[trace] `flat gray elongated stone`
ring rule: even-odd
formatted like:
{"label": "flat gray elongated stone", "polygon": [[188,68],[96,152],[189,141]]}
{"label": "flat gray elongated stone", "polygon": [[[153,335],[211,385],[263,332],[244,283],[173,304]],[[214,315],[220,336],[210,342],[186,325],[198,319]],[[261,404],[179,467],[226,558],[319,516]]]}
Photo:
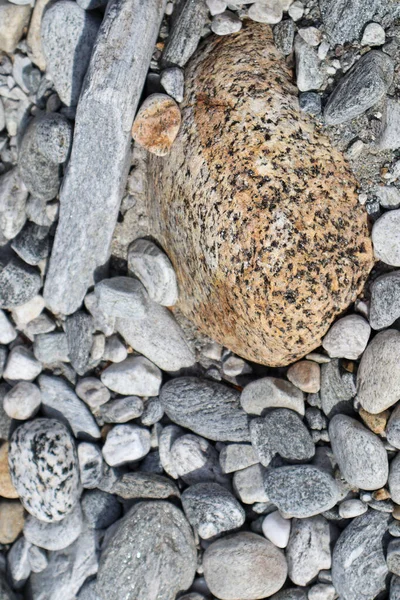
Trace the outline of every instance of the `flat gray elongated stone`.
{"label": "flat gray elongated stone", "polygon": [[400,449],[400,406],[399,403],[392,412],[386,427],[386,436],[387,440],[390,444],[396,448]]}
{"label": "flat gray elongated stone", "polygon": [[108,317],[114,318],[118,317],[126,319],[138,319],[146,316],[145,290],[139,280],[133,277],[123,277],[121,276],[108,279],[104,279],[95,286],[95,293],[100,310]]}
{"label": "flat gray elongated stone", "polygon": [[110,492],[119,496],[125,499],[166,499],[172,496],[179,497],[180,495],[178,488],[169,478],[156,473],[134,472],[130,472],[125,474],[112,485]]}
{"label": "flat gray elongated stone", "polygon": [[112,0],[109,4],[96,41],[77,109],[72,152],[60,196],[61,206],[60,217],[45,285],[45,300],[52,312],[70,314],[78,309],[92,280],[94,271],[108,260],[110,243],[117,219],[119,206],[124,192],[130,160],[131,128],[143,87],[165,8],[166,0]]}
{"label": "flat gray elongated stone", "polygon": [[376,490],[382,488],[387,482],[389,469],[387,453],[383,443],[379,437],[366,428],[358,421],[346,415],[336,415],[331,420],[329,426],[329,435],[333,452],[343,476],[350,485],[366,490]]}
{"label": "flat gray elongated stone", "polygon": [[288,574],[292,582],[297,585],[304,586],[308,585],[318,574],[322,569],[331,569],[330,530],[329,523],[321,514],[313,517],[304,519],[293,519],[290,537],[286,552],[288,564]]}
{"label": "flat gray elongated stone", "polygon": [[77,311],[65,321],[65,331],[67,338],[69,358],[73,367],[79,375],[83,375],[87,371],[90,358],[90,353],[93,341],[94,326],[92,317],[83,311]]}
{"label": "flat gray elongated stone", "polygon": [[74,542],[81,533],[83,524],[81,507],[78,503],[73,511],[62,520],[54,523],[45,523],[37,519],[31,515],[26,518],[24,525],[24,536],[30,543],[50,551],[62,550]]}
{"label": "flat gray elongated stone", "polygon": [[313,465],[292,465],[266,470],[264,481],[266,493],[271,502],[275,504],[280,511],[298,518],[310,517],[328,510],[334,506],[339,499],[339,492],[335,479],[325,471]]}
{"label": "flat gray elongated stone", "polygon": [[377,334],[367,347],[362,357],[357,375],[357,398],[363,408],[369,413],[376,414],[383,411],[395,404],[400,399],[400,373],[397,367],[400,360],[400,332],[393,329],[389,329]]}
{"label": "flat gray elongated stone", "polygon": [[105,423],[125,423],[138,418],[143,413],[143,403],[142,399],[136,396],[126,396],[128,397],[121,398],[108,402],[99,409],[98,414]]}
{"label": "flat gray elongated stone", "polygon": [[245,511],[237,500],[227,489],[216,483],[198,483],[191,486],[184,491],[182,495],[182,505],[187,518],[191,525],[197,532],[201,538],[208,539],[224,532],[230,531],[240,527],[245,522]]}
{"label": "flat gray elongated stone", "polygon": [[250,428],[251,442],[262,465],[268,466],[274,456],[278,453],[281,457],[291,461],[306,461],[312,458],[315,452],[315,446],[310,434],[297,413],[288,409],[273,409],[266,414],[265,417],[250,420]]}
{"label": "flat gray elongated stone", "polygon": [[0,263],[0,308],[13,308],[26,303],[37,295],[41,287],[41,279],[39,271],[35,268],[23,263],[19,258],[14,255],[11,259]]}
{"label": "flat gray elongated stone", "polygon": [[28,512],[37,518],[48,523],[61,520],[72,511],[79,500],[81,489],[79,477],[78,461],[74,441],[65,425],[53,419],[38,418],[23,424],[12,434],[9,451],[9,461],[11,478],[22,503]]}
{"label": "flat gray elongated stone", "polygon": [[373,281],[371,288],[371,298],[369,316],[369,321],[372,328],[376,330],[382,329],[388,327],[394,323],[394,321],[400,317],[400,271],[394,271],[382,275]]}
{"label": "flat gray elongated stone", "polygon": [[398,504],[400,501],[400,455],[397,454],[390,464],[390,469],[388,482],[390,491],[391,497],[394,502]]}
{"label": "flat gray elongated stone", "polygon": [[168,417],[180,426],[185,427],[206,438],[216,441],[250,441],[248,422],[248,417],[240,407],[239,399],[240,395],[237,391],[222,384],[195,377],[180,377],[167,382],[161,389],[160,400]]}
{"label": "flat gray elongated stone", "polygon": [[392,539],[389,544],[387,550],[386,562],[390,572],[396,575],[400,576],[400,540],[396,539]]}
{"label": "flat gray elongated stone", "polygon": [[335,359],[321,366],[321,387],[320,394],[323,413],[324,412],[329,418],[338,413],[353,413],[353,406],[352,399],[356,394],[355,377],[353,374],[346,372],[341,372],[339,361]]}
{"label": "flat gray elongated stone", "polygon": [[379,0],[336,0],[333,2],[330,0],[319,0],[319,4],[323,22],[329,38],[335,44],[342,44],[345,42],[350,42],[359,38],[364,27],[373,17],[380,4]]}
{"label": "flat gray elongated stone", "polygon": [[321,61],[318,56],[317,50],[311,46],[297,34],[294,45],[296,61],[296,81],[298,89],[303,92],[311,90],[316,90],[323,84],[324,76],[321,66]]}
{"label": "flat gray elongated stone", "polygon": [[241,532],[220,539],[212,543],[206,550],[203,557],[204,576],[208,587],[214,596],[221,599],[232,600],[237,598],[255,600],[268,597],[281,588],[286,580],[287,572],[287,565],[283,552],[277,548],[269,541],[255,533]]}
{"label": "flat gray elongated stone", "polygon": [[385,581],[388,571],[383,550],[382,538],[387,530],[390,517],[387,513],[370,510],[368,512],[353,520],[340,535],[333,550],[332,567],[332,582],[337,592],[342,600],[360,600],[360,598],[374,598],[385,589]]}
{"label": "flat gray elongated stone", "polygon": [[28,191],[21,179],[17,168],[14,168],[9,171],[0,177],[0,231],[6,239],[13,239],[21,230],[26,220],[26,203],[28,196]]}
{"label": "flat gray elongated stone", "polygon": [[177,65],[183,68],[198,46],[205,22],[206,22],[208,14],[208,9],[205,0],[183,0],[180,6],[180,10],[175,18],[162,58],[162,62],[164,66]]}
{"label": "flat gray elongated stone", "polygon": [[381,150],[396,150],[400,145],[400,105],[399,101],[391,98],[387,98],[386,104],[383,115],[381,132],[377,142],[377,147]]}
{"label": "flat gray elongated stone", "polygon": [[136,503],[119,523],[102,553],[98,577],[97,589],[100,597],[110,600],[137,600],[156,600],[160,598],[164,600],[174,600],[178,592],[188,589],[193,581],[197,564],[197,554],[191,529],[186,519],[181,511],[168,502],[150,502]]}
{"label": "flat gray elongated stone", "polygon": [[77,450],[79,463],[80,477],[83,488],[92,489],[97,487],[101,480],[103,475],[103,457],[100,448],[94,444],[86,442],[82,442],[78,446]]}
{"label": "flat gray elongated stone", "polygon": [[[31,544],[22,536],[15,542],[7,555],[7,572],[13,588],[17,590],[24,586],[29,576],[31,571],[29,557],[29,551]],[[0,598],[4,599],[0,593]]]}
{"label": "flat gray elongated stone", "polygon": [[287,408],[295,411],[304,417],[304,393],[289,382],[283,379],[272,377],[265,377],[250,383],[243,389],[240,400],[241,406],[247,413],[257,415],[262,415],[265,410],[271,408]]}
{"label": "flat gray elongated stone", "polygon": [[39,384],[42,395],[42,410],[48,416],[56,418],[70,426],[75,436],[80,439],[92,440],[100,438],[100,431],[90,411],[85,403],[79,399],[66,381],[59,377],[45,375],[41,375],[39,379]]}
{"label": "flat gray elongated stone", "polygon": [[77,106],[85,74],[88,67],[92,51],[100,24],[100,21],[97,16],[89,13],[75,3],[69,0],[62,0],[45,11],[41,23],[41,33],[43,50],[46,60],[46,66],[58,94],[63,103],[69,106]]}
{"label": "flat gray elongated stone", "polygon": [[81,534],[75,542],[63,550],[52,552],[49,555],[48,567],[39,573],[32,574],[29,580],[28,586],[32,596],[36,600],[73,600],[87,578],[96,574],[98,567],[97,534],[95,530],[84,528]]}
{"label": "flat gray elongated stone", "polygon": [[392,61],[389,56],[378,50],[372,50],[362,56],[358,62],[341,79],[329,98],[324,111],[324,118],[327,125],[336,125],[348,121],[362,114],[380,100],[386,93],[392,82],[394,69]]}

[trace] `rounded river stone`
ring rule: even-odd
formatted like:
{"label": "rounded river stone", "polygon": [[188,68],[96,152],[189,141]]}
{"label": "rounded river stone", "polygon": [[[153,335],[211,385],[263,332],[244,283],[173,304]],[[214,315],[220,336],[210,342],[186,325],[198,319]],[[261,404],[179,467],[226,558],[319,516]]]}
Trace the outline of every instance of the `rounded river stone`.
{"label": "rounded river stone", "polygon": [[256,534],[247,532],[242,532],[222,538],[211,544],[204,554],[203,560],[204,576],[208,587],[214,596],[221,600],[259,600],[270,596],[282,588],[287,576],[287,565],[284,553],[266,539]]}
{"label": "rounded river stone", "polygon": [[193,582],[197,565],[197,554],[191,529],[189,524],[181,511],[170,503],[149,501],[135,504],[120,522],[102,554],[98,577],[97,589],[100,596],[109,600],[173,600],[179,592],[188,589]]}
{"label": "rounded river stone", "polygon": [[59,521],[65,518],[73,509],[79,500],[81,492],[78,461],[75,443],[66,426],[54,419],[47,419],[39,418],[32,421],[26,422],[15,430],[11,438],[9,453],[9,464],[12,481],[23,505],[29,513],[41,521],[50,522]]}
{"label": "rounded river stone", "polygon": [[332,321],[354,300],[361,289],[374,262],[365,211],[358,203],[355,181],[343,157],[315,127],[309,116],[300,111],[292,72],[272,40],[271,28],[265,24],[246,22],[239,34],[210,37],[187,66],[185,77],[185,97],[182,105],[182,126],[169,155],[163,158],[151,157],[150,219],[154,226],[154,235],[167,253],[176,271],[180,295],[177,307],[203,331],[240,356],[269,366],[282,366],[293,362],[319,346]]}

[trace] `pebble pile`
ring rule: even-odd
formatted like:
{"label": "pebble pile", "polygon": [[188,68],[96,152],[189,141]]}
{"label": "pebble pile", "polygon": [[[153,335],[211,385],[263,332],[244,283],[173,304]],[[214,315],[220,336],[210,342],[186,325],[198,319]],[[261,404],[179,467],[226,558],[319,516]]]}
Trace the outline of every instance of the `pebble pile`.
{"label": "pebble pile", "polygon": [[[57,0],[0,0],[0,600],[363,600],[400,599],[400,162],[397,154],[400,148],[400,8],[389,0],[179,0]],[[287,367],[274,368],[247,360],[195,330],[174,308],[183,292],[169,257],[149,236],[144,205],[148,190],[149,152],[164,160],[172,154],[184,114],[185,68],[195,51],[210,36],[237,36],[254,22],[272,28],[274,49],[295,73],[299,106],[347,160],[358,180],[358,211],[369,214],[375,265],[358,300],[330,326],[319,347]]]}

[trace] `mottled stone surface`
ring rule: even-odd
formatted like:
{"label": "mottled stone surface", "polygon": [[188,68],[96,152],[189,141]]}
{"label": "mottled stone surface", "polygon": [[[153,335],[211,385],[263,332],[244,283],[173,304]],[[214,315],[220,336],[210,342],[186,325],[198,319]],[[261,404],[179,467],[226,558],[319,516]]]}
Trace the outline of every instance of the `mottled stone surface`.
{"label": "mottled stone surface", "polygon": [[308,117],[299,111],[296,91],[291,82],[293,76],[273,43],[269,26],[248,22],[238,34],[211,39],[189,64],[185,78],[186,92],[182,106],[182,127],[168,158],[151,158],[152,186],[152,219],[159,231],[154,232],[175,268],[180,291],[179,308],[204,331],[239,355],[257,362],[274,366],[289,364],[317,347],[333,319],[356,297],[372,265],[372,255],[366,218],[355,194],[355,183],[340,153],[333,149],[327,139],[317,133]]}

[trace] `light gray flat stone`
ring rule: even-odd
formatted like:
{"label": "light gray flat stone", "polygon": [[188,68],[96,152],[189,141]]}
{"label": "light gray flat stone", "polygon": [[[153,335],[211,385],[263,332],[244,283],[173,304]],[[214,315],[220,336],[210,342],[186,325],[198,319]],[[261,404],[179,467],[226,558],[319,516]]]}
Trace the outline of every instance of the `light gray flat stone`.
{"label": "light gray flat stone", "polygon": [[286,552],[288,563],[288,574],[292,582],[300,586],[306,586],[316,577],[321,570],[331,568],[331,555],[330,544],[331,540],[329,523],[323,516],[320,515],[309,518],[303,519],[293,519],[291,532]]}
{"label": "light gray flat stone", "polygon": [[207,19],[207,6],[205,0],[184,0],[181,4],[180,10],[175,20],[162,57],[162,62],[164,66],[176,65],[183,67],[188,61],[198,46],[204,25]]}
{"label": "light gray flat stone", "polygon": [[262,415],[265,410],[271,408],[287,408],[295,411],[304,416],[304,393],[287,380],[271,377],[266,377],[250,383],[243,389],[240,400],[242,408],[249,414]]}
{"label": "light gray flat stone", "polygon": [[81,533],[83,524],[81,507],[78,503],[73,511],[66,516],[62,521],[51,523],[47,523],[40,521],[31,515],[25,520],[24,529],[24,536],[30,543],[47,550],[53,551],[65,549],[76,540]]}
{"label": "light gray flat stone", "polygon": [[338,320],[333,324],[323,339],[322,345],[330,357],[346,358],[352,360],[358,359],[364,351],[367,345],[371,331],[371,327],[368,323],[361,315],[349,315]]}
{"label": "light gray flat stone", "polygon": [[151,362],[146,358],[139,356],[129,357],[123,361],[112,365],[105,369],[101,375],[101,380],[106,387],[122,395],[157,396],[160,388],[162,378],[161,371]]}
{"label": "light gray flat stone", "polygon": [[112,466],[118,466],[141,459],[150,451],[150,434],[148,430],[135,425],[117,425],[109,432],[102,450],[103,456],[108,465]]}

